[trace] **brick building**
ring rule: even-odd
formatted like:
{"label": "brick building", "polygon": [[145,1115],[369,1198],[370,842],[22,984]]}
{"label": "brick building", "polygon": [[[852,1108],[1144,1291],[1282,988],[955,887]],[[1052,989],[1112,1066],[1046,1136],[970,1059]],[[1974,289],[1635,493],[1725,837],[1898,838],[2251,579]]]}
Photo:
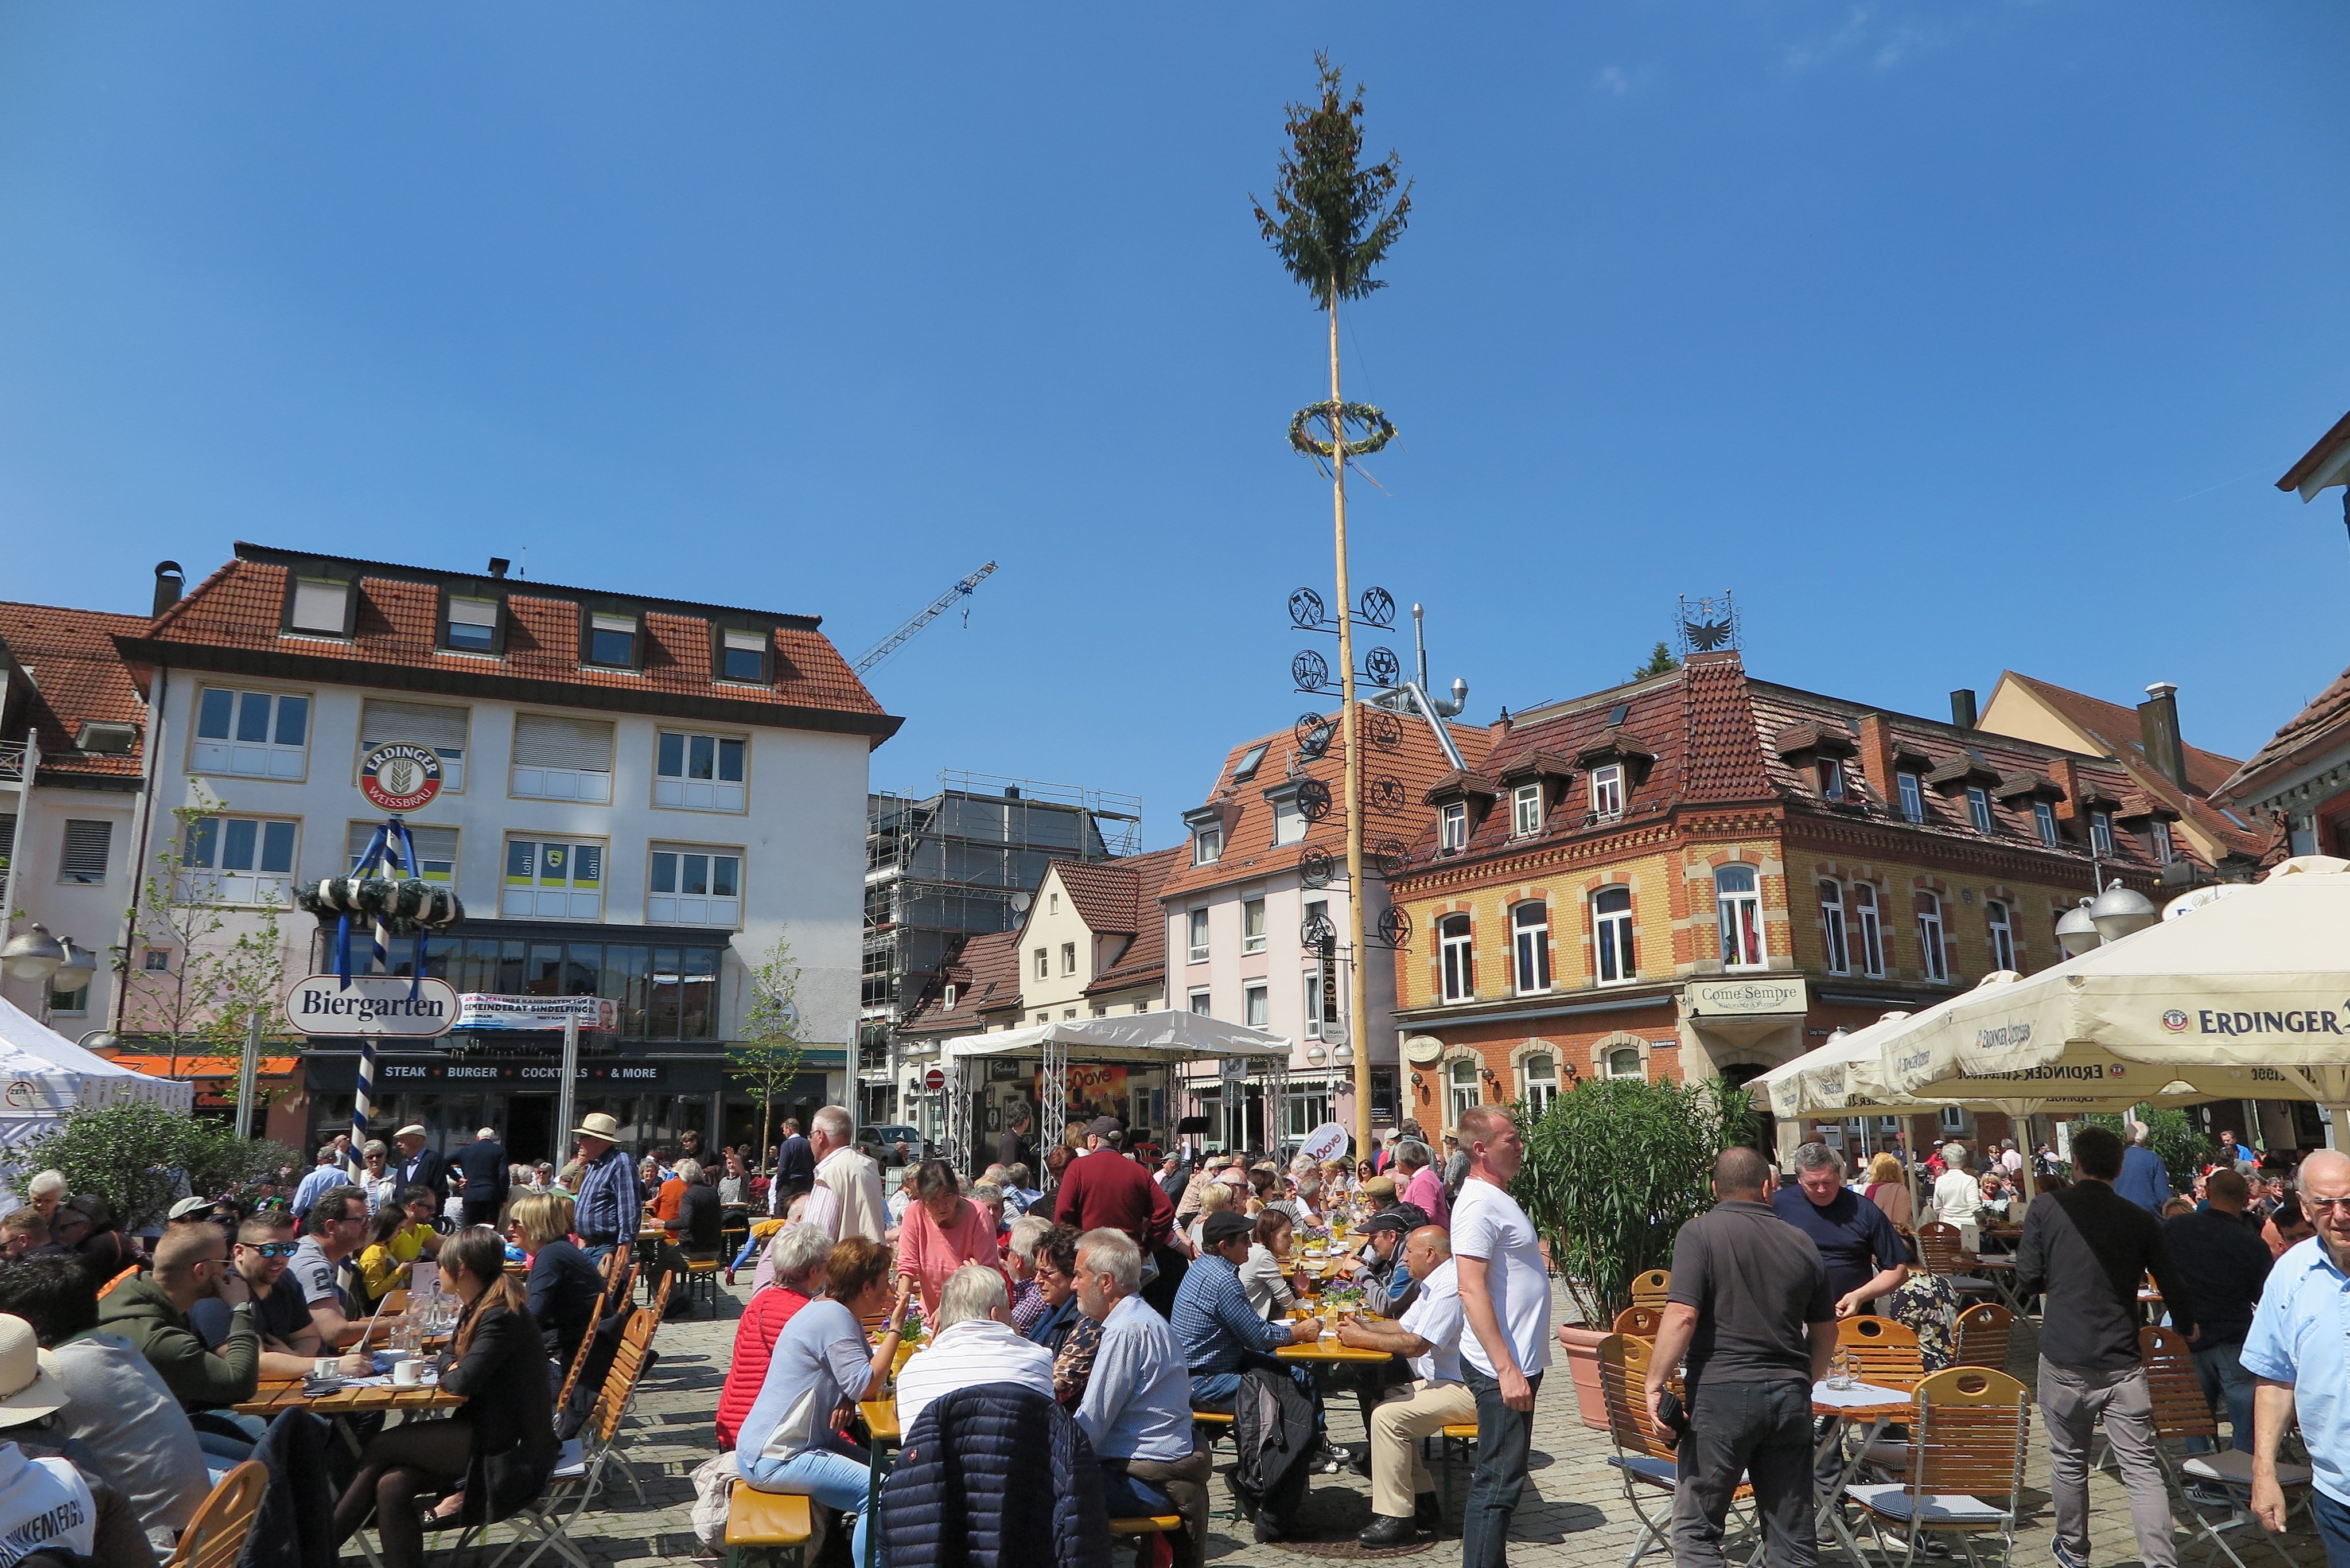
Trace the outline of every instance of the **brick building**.
{"label": "brick building", "polygon": [[[2193,838],[2169,831],[2178,813],[2146,792],[2116,760],[1960,723],[1918,718],[1751,678],[1735,651],[1695,655],[1682,670],[1498,721],[1482,764],[1446,775],[1426,792],[1435,819],[1390,890],[1413,924],[1409,948],[1397,953],[1396,1016],[1409,1068],[1406,1110],[1432,1133],[1472,1103],[1543,1102],[1582,1075],[1725,1076],[1741,1083],[1890,1009],[1915,1010],[2003,968],[2027,972],[2059,959],[2054,922],[2093,891],[2098,873],[2155,895],[2166,864],[2182,860],[2210,876]],[[1841,1129],[1847,1147],[1951,1133],[2006,1137],[2005,1118],[1951,1111],[1901,1129],[1887,1117]]]}

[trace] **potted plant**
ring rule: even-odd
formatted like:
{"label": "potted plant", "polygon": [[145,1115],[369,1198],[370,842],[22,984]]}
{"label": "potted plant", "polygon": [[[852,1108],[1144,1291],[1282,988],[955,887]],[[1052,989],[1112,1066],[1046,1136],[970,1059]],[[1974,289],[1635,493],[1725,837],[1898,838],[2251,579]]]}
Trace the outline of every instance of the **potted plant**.
{"label": "potted plant", "polygon": [[1693,1083],[1607,1077],[1576,1082],[1526,1127],[1527,1160],[1512,1189],[1545,1244],[1582,1323],[1559,1329],[1585,1425],[1603,1430],[1608,1424],[1597,1372],[1596,1347],[1631,1300],[1631,1282],[1648,1270],[1668,1268],[1681,1223],[1711,1205],[1709,1173],[1721,1150],[1749,1138],[1754,1116],[1745,1093],[1720,1078]]}

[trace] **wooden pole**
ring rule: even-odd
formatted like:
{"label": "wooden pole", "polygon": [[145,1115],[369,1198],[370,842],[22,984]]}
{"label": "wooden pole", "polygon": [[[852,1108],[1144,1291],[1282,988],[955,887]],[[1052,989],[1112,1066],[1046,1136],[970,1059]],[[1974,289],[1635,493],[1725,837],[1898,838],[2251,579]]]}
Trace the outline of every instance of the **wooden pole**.
{"label": "wooden pole", "polygon": [[1345,1040],[1352,1051],[1355,1096],[1354,1157],[1360,1159],[1370,1144],[1371,1097],[1368,1043],[1363,1033],[1367,990],[1362,961],[1365,943],[1363,849],[1360,766],[1352,645],[1352,602],[1349,579],[1345,484],[1346,437],[1341,388],[1337,276],[1333,274],[1328,296],[1330,383],[1336,576],[1342,688],[1342,725],[1347,880],[1348,1002]]}

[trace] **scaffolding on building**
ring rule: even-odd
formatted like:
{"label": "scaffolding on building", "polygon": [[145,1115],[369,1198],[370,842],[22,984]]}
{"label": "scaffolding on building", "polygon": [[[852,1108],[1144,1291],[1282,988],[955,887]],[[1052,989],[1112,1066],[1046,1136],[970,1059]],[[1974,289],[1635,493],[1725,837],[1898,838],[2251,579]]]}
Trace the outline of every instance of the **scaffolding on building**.
{"label": "scaffolding on building", "polygon": [[937,981],[943,969],[968,937],[1013,928],[1054,859],[1102,860],[1139,852],[1143,819],[1140,797],[1076,786],[948,769],[940,774],[938,788],[924,794],[886,790],[869,793],[861,965],[858,1065],[862,1117],[879,1120],[900,1116],[897,1027]]}

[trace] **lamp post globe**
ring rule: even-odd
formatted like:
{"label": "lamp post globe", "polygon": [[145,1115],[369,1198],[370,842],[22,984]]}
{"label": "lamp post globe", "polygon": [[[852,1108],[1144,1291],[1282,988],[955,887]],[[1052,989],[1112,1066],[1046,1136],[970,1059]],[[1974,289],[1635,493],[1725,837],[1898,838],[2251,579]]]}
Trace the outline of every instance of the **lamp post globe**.
{"label": "lamp post globe", "polygon": [[2088,906],[2087,914],[2103,939],[2110,943],[2158,923],[2160,912],[2148,898],[2116,880]]}
{"label": "lamp post globe", "polygon": [[69,936],[60,940],[61,958],[50,979],[53,990],[71,993],[88,984],[97,971],[97,958]]}
{"label": "lamp post globe", "polygon": [[2098,947],[2104,940],[2089,911],[2091,901],[2084,898],[2075,908],[2066,912],[2056,924],[2054,933],[2056,940],[2067,958],[2077,957]]}
{"label": "lamp post globe", "polygon": [[11,978],[45,982],[56,973],[66,956],[66,950],[42,924],[36,922],[0,946],[0,966]]}

